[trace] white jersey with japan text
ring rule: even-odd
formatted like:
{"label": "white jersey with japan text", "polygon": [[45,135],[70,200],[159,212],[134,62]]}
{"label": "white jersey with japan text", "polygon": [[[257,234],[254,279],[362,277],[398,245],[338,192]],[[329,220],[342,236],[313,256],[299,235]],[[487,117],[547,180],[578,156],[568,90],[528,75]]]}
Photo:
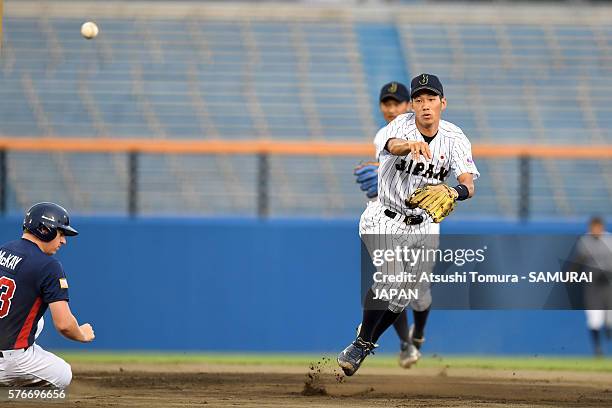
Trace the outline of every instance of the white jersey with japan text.
{"label": "white jersey with japan text", "polygon": [[376,154],[380,161],[378,181],[378,200],[386,208],[402,214],[423,214],[423,210],[419,208],[412,210],[407,208],[405,201],[416,189],[429,184],[438,184],[446,182],[452,186],[454,180],[448,180],[451,170],[455,178],[464,173],[472,173],[475,179],[480,176],[472,157],[470,142],[460,128],[449,122],[441,120],[438,132],[429,145],[432,156],[431,161],[422,156],[417,161],[413,160],[411,155],[401,156],[395,156],[389,153],[385,148],[387,141],[392,138],[396,138],[411,141],[425,141],[416,126],[414,113],[406,113],[399,116],[378,132],[375,139]]}

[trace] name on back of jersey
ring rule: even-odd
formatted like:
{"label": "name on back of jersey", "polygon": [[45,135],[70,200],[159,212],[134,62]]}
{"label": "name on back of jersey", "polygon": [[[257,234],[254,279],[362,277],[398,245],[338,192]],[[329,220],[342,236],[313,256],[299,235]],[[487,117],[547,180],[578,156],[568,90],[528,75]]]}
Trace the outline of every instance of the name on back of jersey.
{"label": "name on back of jersey", "polygon": [[441,165],[439,170],[435,172],[435,165],[432,163],[428,164],[426,170],[426,164],[422,162],[418,161],[415,163],[414,159],[411,159],[409,163],[404,159],[400,159],[395,165],[396,170],[404,172],[409,173],[416,176],[421,176],[425,178],[432,178],[437,179],[443,182],[447,177],[450,172],[450,168],[446,168]]}
{"label": "name on back of jersey", "polygon": [[4,250],[0,250],[0,266],[2,266],[10,270],[14,271],[17,266],[22,260],[22,258],[14,254],[8,253]]}

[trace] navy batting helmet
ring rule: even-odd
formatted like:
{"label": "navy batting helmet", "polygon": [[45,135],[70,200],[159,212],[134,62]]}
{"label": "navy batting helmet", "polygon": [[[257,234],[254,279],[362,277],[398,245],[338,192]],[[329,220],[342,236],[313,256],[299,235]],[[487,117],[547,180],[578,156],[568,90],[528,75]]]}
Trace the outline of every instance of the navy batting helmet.
{"label": "navy batting helmet", "polygon": [[48,202],[34,204],[27,212],[23,222],[23,228],[45,242],[49,242],[55,239],[59,229],[66,236],[74,236],[78,235],[78,231],[73,228],[69,225],[69,216],[67,210],[57,204]]}

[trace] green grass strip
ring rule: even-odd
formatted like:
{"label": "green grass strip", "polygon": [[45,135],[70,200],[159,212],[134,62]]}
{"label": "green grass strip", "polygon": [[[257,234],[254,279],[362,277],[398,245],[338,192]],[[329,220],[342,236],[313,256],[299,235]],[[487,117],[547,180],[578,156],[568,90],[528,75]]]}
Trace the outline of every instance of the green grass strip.
{"label": "green grass strip", "polygon": [[[135,363],[142,364],[204,364],[249,365],[306,366],[313,362],[319,361],[324,357],[328,358],[333,362],[336,355],[326,354],[286,354],[230,353],[128,352],[59,352],[60,356],[72,363],[123,364]],[[544,370],[612,372],[612,359],[597,359],[589,357],[512,356],[449,356],[445,357],[426,355],[418,363],[418,367],[437,367],[489,369],[496,370]],[[396,355],[382,353],[368,358],[367,365],[371,367],[397,367]]]}

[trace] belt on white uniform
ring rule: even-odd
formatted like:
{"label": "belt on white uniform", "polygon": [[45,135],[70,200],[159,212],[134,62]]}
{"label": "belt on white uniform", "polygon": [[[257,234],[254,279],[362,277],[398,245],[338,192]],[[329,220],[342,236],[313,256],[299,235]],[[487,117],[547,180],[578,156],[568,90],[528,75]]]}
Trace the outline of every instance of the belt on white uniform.
{"label": "belt on white uniform", "polygon": [[0,353],[0,358],[4,358],[9,357],[20,354],[24,353],[26,350],[26,348],[21,348],[23,349],[5,350],[1,350]]}
{"label": "belt on white uniform", "polygon": [[[420,224],[424,221],[424,217],[421,215],[405,215],[399,214],[400,215],[401,217],[398,221],[402,222],[408,225],[416,225]],[[397,213],[388,209],[384,209],[384,213],[386,216],[395,220],[399,213]]]}

